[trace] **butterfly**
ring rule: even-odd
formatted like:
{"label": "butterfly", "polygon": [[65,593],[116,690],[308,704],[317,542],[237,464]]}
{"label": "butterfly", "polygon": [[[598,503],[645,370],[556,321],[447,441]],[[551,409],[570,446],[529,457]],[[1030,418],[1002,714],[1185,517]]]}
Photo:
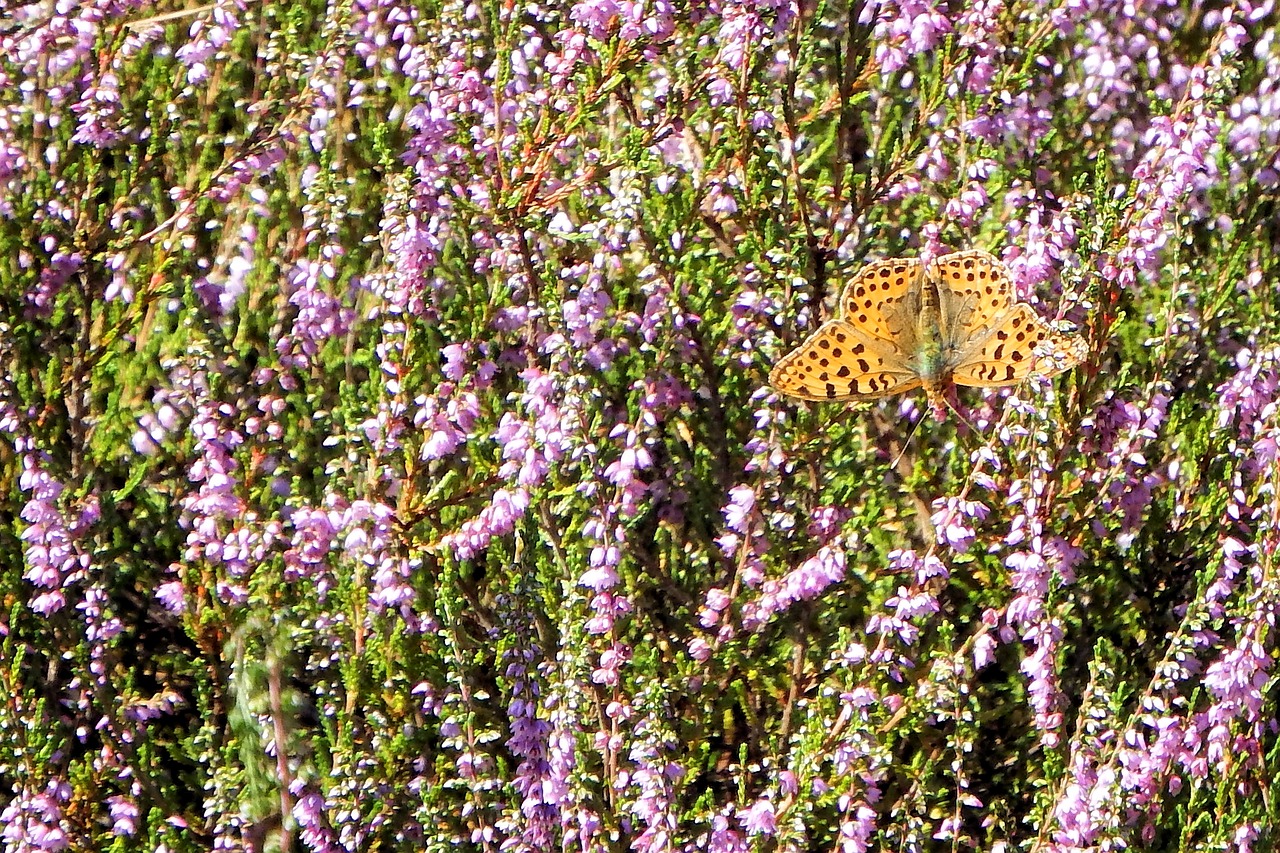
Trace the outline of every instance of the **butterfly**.
{"label": "butterfly", "polygon": [[972,250],[939,256],[926,265],[915,259],[886,259],[863,267],[844,290],[840,317],[827,321],[803,343],[780,360],[770,373],[769,383],[783,394],[809,400],[871,400],[923,387],[935,413],[945,412],[943,392],[948,383],[976,387],[995,387],[1017,383],[1034,373],[1050,377],[1076,366],[1089,354],[1084,337],[1055,330],[1028,305],[1017,301],[1013,282],[1005,265],[986,251]]}

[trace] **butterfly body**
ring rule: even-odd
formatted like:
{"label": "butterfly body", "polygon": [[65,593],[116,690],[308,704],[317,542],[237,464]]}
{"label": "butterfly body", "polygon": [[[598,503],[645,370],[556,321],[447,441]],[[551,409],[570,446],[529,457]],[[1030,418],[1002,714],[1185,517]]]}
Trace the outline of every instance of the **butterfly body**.
{"label": "butterfly body", "polygon": [[826,322],[802,344],[782,359],[770,374],[770,384],[783,393],[809,400],[847,400],[874,399],[923,387],[936,412],[942,408],[944,390],[950,383],[980,387],[992,387],[1020,382],[1033,372],[1051,376],[1075,365],[1088,354],[1083,338],[1053,330],[1029,305],[1017,302],[1012,281],[1005,266],[987,252],[974,250],[942,256],[925,266],[915,259],[890,259],[867,265],[852,279],[841,300],[841,317]]}
{"label": "butterfly body", "polygon": [[919,274],[908,295],[906,303],[917,316],[915,339],[915,351],[912,366],[918,376],[930,402],[935,404],[940,398],[947,379],[949,348],[943,334],[943,321],[936,283]]}

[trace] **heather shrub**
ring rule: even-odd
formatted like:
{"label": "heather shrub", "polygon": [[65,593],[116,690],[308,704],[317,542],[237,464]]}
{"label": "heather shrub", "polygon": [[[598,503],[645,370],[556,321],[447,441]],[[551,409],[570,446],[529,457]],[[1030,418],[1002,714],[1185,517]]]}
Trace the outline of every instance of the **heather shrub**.
{"label": "heather shrub", "polygon": [[[1280,167],[1280,46],[1273,2],[879,2],[601,0],[537,3],[224,0],[185,9],[128,1],[6,3],[0,29],[0,477],[6,521],[0,541],[0,841],[4,851],[389,850],[1256,850],[1275,849],[1277,713],[1274,666],[1280,524],[1277,171]],[[986,248],[1007,263],[1021,299],[1088,341],[1088,358],[1068,374],[997,389],[959,389],[956,414],[936,421],[919,393],[854,404],[796,402],[767,386],[769,367],[837,309],[839,290],[866,261]]]}

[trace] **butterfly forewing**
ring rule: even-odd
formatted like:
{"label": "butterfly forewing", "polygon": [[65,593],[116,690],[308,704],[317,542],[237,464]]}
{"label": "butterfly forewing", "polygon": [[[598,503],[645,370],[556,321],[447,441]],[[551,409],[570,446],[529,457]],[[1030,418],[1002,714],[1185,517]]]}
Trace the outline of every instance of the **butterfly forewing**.
{"label": "butterfly forewing", "polygon": [[803,343],[780,361],[770,373],[770,385],[784,394],[811,400],[842,400],[873,399],[919,387],[921,380],[910,367],[908,357],[890,342],[870,334],[842,320],[832,320],[825,323]]}
{"label": "butterfly forewing", "polygon": [[941,320],[941,333],[945,348],[952,352],[962,351],[967,344],[979,339],[1004,317],[1005,313],[1016,304],[1015,288],[1004,264],[988,253],[980,250],[969,250],[939,257],[930,264],[929,273],[938,284]]}
{"label": "butterfly forewing", "polygon": [[887,259],[864,266],[847,286],[841,300],[841,319],[872,336],[895,345],[909,352],[912,348],[910,343],[904,340],[904,335],[914,332],[914,327],[904,322],[903,309],[914,284],[918,288],[921,266],[917,259]]}
{"label": "butterfly forewing", "polygon": [[1087,345],[1081,336],[1057,332],[1027,304],[1019,302],[1001,316],[989,331],[973,342],[962,352],[951,374],[953,381],[960,386],[995,387],[1019,382],[1034,372],[1046,376],[1052,376],[1078,365],[1087,355]]}

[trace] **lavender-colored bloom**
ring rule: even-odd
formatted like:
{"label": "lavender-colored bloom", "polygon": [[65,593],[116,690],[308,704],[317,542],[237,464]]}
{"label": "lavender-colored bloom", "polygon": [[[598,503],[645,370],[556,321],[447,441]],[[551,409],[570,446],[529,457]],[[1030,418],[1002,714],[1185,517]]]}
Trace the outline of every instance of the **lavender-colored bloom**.
{"label": "lavender-colored bloom", "polygon": [[[873,37],[876,42],[875,59],[882,74],[890,74],[902,68],[910,57],[934,49],[946,34],[952,31],[951,23],[943,12],[930,0],[903,0],[867,5],[863,14],[878,12]],[[860,23],[869,24],[870,20],[860,19]]]}
{"label": "lavender-colored bloom", "polygon": [[293,806],[292,815],[298,826],[299,836],[308,849],[320,853],[338,853],[342,848],[337,844],[332,831],[325,821],[325,802],[321,794],[311,790],[299,796]]}
{"label": "lavender-colored bloom", "polygon": [[1055,621],[1039,621],[1024,632],[1023,639],[1033,644],[1033,652],[1023,660],[1020,669],[1028,679],[1027,689],[1031,707],[1035,713],[1035,724],[1041,731],[1041,740],[1048,747],[1056,746],[1058,739],[1056,731],[1062,724],[1062,716],[1058,709],[1062,701],[1058,678],[1054,665],[1054,657],[1063,633],[1061,626]]}
{"label": "lavender-colored bloom", "polygon": [[40,590],[29,606],[36,612],[44,616],[61,609],[67,603],[63,591],[83,581],[91,564],[90,555],[81,551],[77,543],[96,519],[96,501],[90,501],[78,516],[65,513],[61,506],[64,487],[46,472],[37,454],[26,454],[23,459],[23,471],[19,479],[20,488],[32,495],[20,513],[27,526],[19,536],[25,544],[26,568],[22,576]]}
{"label": "lavender-colored bloom", "polygon": [[[217,202],[226,203],[237,197],[241,190],[268,177],[285,163],[288,153],[281,144],[256,147],[247,155],[221,174],[215,184],[207,193],[208,197]],[[207,283],[200,283],[197,288],[210,311],[215,310],[212,303],[215,299],[219,308],[227,304],[229,295],[212,292],[207,288]]]}
{"label": "lavender-colored bloom", "polygon": [[42,266],[38,284],[24,296],[33,314],[39,316],[47,316],[53,309],[55,301],[73,275],[81,271],[84,261],[80,253],[54,248],[57,242],[50,238],[44,242],[52,254],[46,264]]}
{"label": "lavender-colored bloom", "polygon": [[607,38],[609,29],[619,15],[620,7],[616,0],[579,0],[573,7],[570,13],[570,19],[580,26],[593,38],[600,40]]}
{"label": "lavender-colored bloom", "polygon": [[939,543],[945,544],[960,553],[966,552],[973,543],[975,538],[974,528],[966,521],[971,518],[980,521],[985,520],[991,511],[983,503],[956,498],[947,498],[935,500],[932,521],[936,529]]}
{"label": "lavender-colored bloom", "polygon": [[[590,568],[578,580],[579,584],[603,595],[617,585],[620,579],[616,570],[622,559],[622,545],[625,541],[625,530],[620,526],[610,526],[601,519],[596,518],[590,520],[584,527],[584,538],[593,543],[588,560]],[[607,612],[599,614],[611,625],[611,617]]]}
{"label": "lavender-colored bloom", "polygon": [[119,78],[114,72],[108,71],[101,76],[94,85],[85,90],[79,103],[73,109],[79,116],[79,126],[71,141],[104,149],[116,146],[123,138],[125,132],[118,126],[119,96]]}
{"label": "lavender-colored bloom", "polygon": [[[317,263],[303,260],[287,277],[292,292],[288,300],[297,311],[292,330],[277,342],[276,347],[283,365],[306,371],[325,342],[346,334],[352,319],[352,312],[326,291],[326,284],[333,281],[337,268],[330,262]],[[327,247],[331,250],[338,251],[337,247]]]}
{"label": "lavender-colored bloom", "polygon": [[156,598],[170,613],[179,614],[185,611],[186,607],[185,593],[181,582],[176,580],[163,583],[156,588]]}
{"label": "lavender-colored bloom", "polygon": [[894,550],[888,554],[888,567],[891,571],[912,574],[915,585],[922,585],[934,578],[948,578],[949,573],[944,563],[934,554],[927,554],[922,557],[913,550]]}
{"label": "lavender-colored bloom", "polygon": [[710,829],[704,841],[700,840],[697,846],[711,853],[746,853],[748,847],[743,833],[734,827],[728,814],[722,813],[714,816],[711,821]]}
{"label": "lavender-colored bloom", "polygon": [[176,53],[176,58],[188,67],[187,80],[194,85],[207,81],[211,73],[208,63],[219,49],[227,44],[242,23],[238,13],[243,13],[247,4],[242,0],[221,0],[213,6],[211,18],[198,17],[193,20],[189,34],[189,40]]}
{"label": "lavender-colored bloom", "polygon": [[739,821],[743,828],[749,836],[763,835],[770,836],[777,832],[776,818],[773,803],[766,799],[759,799],[743,814],[739,815]]}
{"label": "lavender-colored bloom", "polygon": [[906,621],[938,612],[938,603],[935,596],[926,592],[912,592],[905,588],[899,588],[897,595],[893,596],[886,600],[886,607],[893,608],[897,619]]}
{"label": "lavender-colored bloom", "polygon": [[723,509],[727,529],[745,534],[747,530],[747,519],[755,505],[755,495],[752,489],[746,486],[738,486],[731,489],[729,493],[730,501]]}
{"label": "lavender-colored bloom", "polygon": [[514,836],[504,845],[504,849],[545,850],[551,842],[555,831],[561,824],[560,807],[566,796],[567,787],[561,777],[554,773],[548,755],[552,725],[539,717],[540,686],[527,667],[537,658],[537,648],[531,648],[509,654],[505,675],[511,685],[507,710],[510,723],[510,734],[507,745],[512,754],[520,758],[513,785],[523,798],[519,806],[518,836]]}
{"label": "lavender-colored bloom", "polygon": [[677,829],[677,816],[672,810],[673,786],[684,774],[679,766],[665,759],[670,746],[661,740],[652,727],[652,721],[643,718],[636,725],[634,742],[628,756],[631,767],[628,812],[635,820],[640,832],[633,837],[631,848],[639,853],[658,853],[672,849],[673,836]]}
{"label": "lavender-colored bloom", "polygon": [[1210,717],[1219,720],[1238,717],[1250,721],[1258,719],[1263,703],[1263,687],[1267,684],[1273,660],[1261,643],[1251,638],[1245,638],[1237,647],[1229,650],[1207,668],[1204,678],[1204,684],[1217,703]]}
{"label": "lavender-colored bloom", "polygon": [[842,525],[852,514],[848,509],[831,506],[823,506],[814,508],[811,514],[808,529],[809,534],[823,544],[827,543],[838,534]]}
{"label": "lavender-colored bloom", "polygon": [[778,581],[768,581],[762,586],[760,598],[745,605],[742,622],[746,630],[760,630],[775,616],[796,601],[813,599],[833,584],[843,580],[846,566],[846,558],[843,549],[825,545],[813,556]]}
{"label": "lavender-colored bloom", "polygon": [[609,686],[617,686],[620,681],[622,667],[631,661],[631,651],[629,647],[616,643],[609,648],[602,652],[599,659],[599,665],[592,671],[591,678],[594,683]]}
{"label": "lavender-colored bloom", "polygon": [[988,197],[985,189],[981,183],[974,181],[969,183],[959,195],[948,201],[942,214],[946,219],[955,221],[963,225],[970,225],[988,205]]}
{"label": "lavender-colored bloom", "polygon": [[979,671],[994,661],[998,641],[987,632],[983,632],[976,636],[973,647],[973,654],[974,668]]}
{"label": "lavender-colored bloom", "polygon": [[294,511],[290,519],[295,531],[290,547],[284,554],[287,581],[294,582],[304,578],[315,578],[317,582],[317,592],[322,601],[333,581],[326,570],[328,557],[338,538],[341,513],[333,510],[324,510],[304,507]]}
{"label": "lavender-colored bloom", "polygon": [[108,809],[112,822],[112,833],[117,836],[124,837],[136,835],[138,827],[137,823],[139,816],[139,810],[136,803],[132,800],[118,795],[107,797]]}
{"label": "lavender-colored bloom", "polygon": [[4,843],[5,853],[56,853],[69,847],[68,826],[63,816],[63,806],[71,797],[71,786],[64,782],[50,781],[43,792],[33,793],[25,788],[18,791],[0,814],[0,838]]}
{"label": "lavender-colored bloom", "polygon": [[710,644],[705,640],[701,638],[694,638],[689,642],[687,651],[691,658],[700,662],[705,662],[711,657],[713,650]]}
{"label": "lavender-colored bloom", "polygon": [[512,532],[516,524],[528,508],[530,500],[528,492],[520,487],[514,490],[500,489],[494,494],[490,503],[476,518],[464,523],[458,532],[444,537],[443,544],[450,548],[457,559],[463,560],[473,558],[484,549],[495,536],[502,537]]}
{"label": "lavender-colored bloom", "polygon": [[[869,849],[869,840],[875,829],[875,812],[864,803],[855,803],[847,810],[845,819],[842,819],[839,828],[839,845],[842,853],[866,853]],[[851,812],[852,818],[848,816]]]}

